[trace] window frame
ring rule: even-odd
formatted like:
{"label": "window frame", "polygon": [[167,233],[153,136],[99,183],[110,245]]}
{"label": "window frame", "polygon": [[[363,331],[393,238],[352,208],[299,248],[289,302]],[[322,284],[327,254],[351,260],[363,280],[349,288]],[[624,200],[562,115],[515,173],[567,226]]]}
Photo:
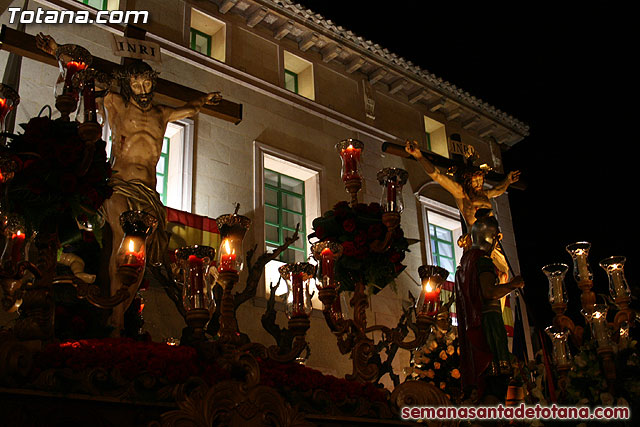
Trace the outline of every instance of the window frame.
{"label": "window frame", "polygon": [[190,49],[203,54],[205,54],[195,49],[196,36],[200,36],[207,39],[207,51],[206,55],[211,58],[212,44],[213,36],[209,34],[203,32],[192,27],[190,27]]}
{"label": "window frame", "polygon": [[[265,200],[264,206],[277,210],[278,222],[277,224],[268,221],[265,214],[265,226],[277,227],[279,241],[267,240],[265,227],[265,245],[278,246],[284,244],[284,231],[295,232],[295,228],[290,227],[283,224],[283,212],[287,212],[302,217],[299,233],[300,236],[306,236],[306,213],[305,186],[305,181],[265,167],[263,170],[263,174],[268,171],[276,174],[278,178],[278,186],[269,185],[263,177],[264,188],[272,190],[277,193],[277,205],[273,205]],[[282,197],[283,194],[300,199],[302,212],[298,212],[284,207]],[[296,193],[289,190],[283,189],[281,184],[283,176],[298,182],[302,184],[302,193]],[[305,259],[307,255],[307,245],[306,239],[302,238],[302,248],[291,245],[286,249],[303,253]],[[279,259],[282,263],[286,251],[280,254]]]}
{"label": "window frame", "polygon": [[169,164],[170,142],[170,138],[166,136],[163,136],[163,149],[165,147],[164,143],[166,142],[166,152],[162,149],[160,155],[158,162],[158,164],[162,161],[164,164],[163,173],[159,173],[156,166],[156,180],[158,176],[163,177],[163,188],[161,193],[160,191],[160,198],[165,207],[167,203],[167,193],[169,173]]}
{"label": "window frame", "polygon": [[[443,268],[440,262],[440,257],[451,261],[454,269],[450,276],[451,277],[455,276],[456,265],[455,248],[454,246],[453,231],[437,224],[428,223],[430,247],[433,263]],[[448,246],[451,250],[452,257],[440,253],[439,250],[441,244]],[[437,233],[438,229],[441,230],[446,231],[450,237],[449,241],[438,238]],[[434,230],[433,235],[431,231],[432,226]]]}
{"label": "window frame", "polygon": [[[299,94],[298,75],[298,73],[296,73],[287,69],[284,69],[285,79],[285,89],[286,89],[297,94]],[[294,85],[295,90],[292,90],[288,88],[286,82],[287,81],[286,77],[289,76],[293,77]]]}

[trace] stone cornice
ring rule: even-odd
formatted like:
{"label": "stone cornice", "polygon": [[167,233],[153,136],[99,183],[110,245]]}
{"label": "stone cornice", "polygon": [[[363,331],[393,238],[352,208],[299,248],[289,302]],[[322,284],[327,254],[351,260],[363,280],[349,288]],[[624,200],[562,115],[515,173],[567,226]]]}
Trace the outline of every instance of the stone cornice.
{"label": "stone cornice", "polygon": [[[256,2],[290,18],[297,18],[313,31],[321,33],[361,53],[368,54],[383,65],[401,73],[406,74],[421,83],[429,89],[434,90],[450,100],[486,116],[508,128],[519,136],[518,140],[529,135],[529,126],[507,113],[472,95],[468,92],[401,57],[376,43],[358,36],[353,32],[326,19],[322,16],[290,0],[240,0]],[[505,142],[513,144],[518,141],[508,141],[509,137]]]}

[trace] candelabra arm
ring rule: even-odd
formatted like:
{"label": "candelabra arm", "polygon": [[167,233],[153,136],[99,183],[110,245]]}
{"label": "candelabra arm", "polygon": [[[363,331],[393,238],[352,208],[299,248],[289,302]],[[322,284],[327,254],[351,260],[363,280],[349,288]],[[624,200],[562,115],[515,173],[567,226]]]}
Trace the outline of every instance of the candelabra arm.
{"label": "candelabra arm", "polygon": [[85,299],[91,304],[97,307],[105,309],[113,308],[127,300],[130,296],[129,289],[124,285],[116,291],[116,293],[108,297],[102,296],[100,287],[96,285],[88,283],[74,276],[58,276],[53,279],[53,284],[72,284],[76,289],[77,297],[81,299]]}

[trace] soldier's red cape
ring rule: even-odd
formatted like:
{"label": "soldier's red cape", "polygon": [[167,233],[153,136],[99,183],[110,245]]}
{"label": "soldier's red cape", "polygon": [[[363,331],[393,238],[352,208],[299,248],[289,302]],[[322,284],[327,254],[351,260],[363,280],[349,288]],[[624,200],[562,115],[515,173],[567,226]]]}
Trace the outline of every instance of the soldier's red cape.
{"label": "soldier's red cape", "polygon": [[481,249],[470,249],[462,255],[460,266],[457,270],[455,283],[456,307],[458,322],[458,331],[460,347],[460,364],[461,378],[463,389],[469,386],[477,387],[479,396],[484,394],[485,383],[481,375],[489,365],[492,359],[492,354],[486,340],[481,324],[483,300],[477,265],[479,258],[486,255]]}

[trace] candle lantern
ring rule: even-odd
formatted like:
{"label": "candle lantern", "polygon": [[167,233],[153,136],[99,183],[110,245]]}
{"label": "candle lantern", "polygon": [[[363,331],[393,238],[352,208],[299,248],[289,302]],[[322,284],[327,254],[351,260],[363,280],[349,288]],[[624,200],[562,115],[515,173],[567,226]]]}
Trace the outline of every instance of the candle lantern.
{"label": "candle lantern", "polygon": [[592,332],[592,336],[597,342],[598,349],[610,348],[612,344],[609,327],[606,319],[608,308],[605,304],[595,304],[591,310],[580,310],[589,324]]}
{"label": "candle lantern", "polygon": [[216,220],[220,233],[221,239],[221,244],[218,253],[218,257],[217,261],[219,273],[227,272],[234,273],[239,273],[243,267],[243,239],[251,223],[250,219],[244,216],[235,213],[220,216]]}
{"label": "candle lantern", "polygon": [[556,366],[561,369],[570,366],[571,362],[571,356],[568,344],[568,339],[570,331],[566,328],[558,328],[554,326],[550,326],[545,329],[545,331],[552,341],[552,346],[553,360]]}
{"label": "candle lantern", "polygon": [[323,241],[314,244],[311,249],[314,258],[318,263],[318,271],[320,279],[317,286],[319,290],[324,289],[336,289],[338,285],[335,280],[335,262],[339,259],[342,254],[343,249],[341,244],[329,241]]}
{"label": "candle lantern", "polygon": [[631,297],[631,292],[624,274],[624,265],[626,261],[626,257],[622,256],[612,256],[601,261],[599,264],[607,273],[609,280],[609,286],[611,295],[617,305],[621,302],[628,302]]}
{"label": "candle lantern", "polygon": [[0,133],[5,131],[5,120],[7,116],[20,102],[20,98],[18,94],[14,89],[9,86],[0,83]]}
{"label": "candle lantern", "polygon": [[129,286],[137,282],[142,276],[145,268],[146,260],[146,240],[153,232],[157,226],[157,219],[151,215],[143,211],[125,211],[120,216],[120,224],[124,233],[123,239],[117,253],[116,257],[117,275],[124,285]]}
{"label": "candle lantern", "polygon": [[339,142],[336,147],[342,162],[341,175],[347,191],[352,196],[351,204],[353,205],[357,204],[357,194],[362,186],[361,159],[362,152],[364,148],[364,144],[358,140],[349,138]]}
{"label": "candle lantern", "polygon": [[299,262],[294,264],[286,264],[278,268],[278,270],[282,278],[286,281],[288,289],[287,295],[286,312],[289,319],[297,318],[301,317],[308,318],[312,310],[312,306],[310,292],[310,281],[315,276],[316,266],[306,262]]}
{"label": "candle lantern", "polygon": [[581,282],[592,281],[592,274],[587,260],[591,244],[587,242],[577,242],[567,246],[566,249],[573,259],[573,264],[574,268],[573,272],[575,280],[579,283]]}
{"label": "candle lantern", "polygon": [[440,293],[442,284],[444,283],[449,274],[447,270],[441,267],[433,265],[423,265],[418,268],[418,272],[422,282],[422,288],[420,296],[416,302],[417,324],[419,326],[426,327],[426,318],[436,316],[440,303]]}
{"label": "candle lantern", "polygon": [[203,309],[210,312],[215,308],[215,304],[213,296],[213,285],[209,271],[215,256],[215,249],[208,246],[196,246],[184,247],[176,250],[175,254],[180,266],[183,277],[183,305],[186,310]]}
{"label": "candle lantern", "polygon": [[18,170],[18,166],[14,160],[7,157],[0,156],[0,184],[4,184],[12,180]]}
{"label": "candle lantern", "polygon": [[75,73],[72,79],[73,84],[73,88],[77,91],[79,100],[75,118],[78,123],[78,132],[82,140],[89,142],[96,142],[101,138],[102,132],[102,126],[104,122],[104,117],[102,112],[98,107],[96,100],[96,83],[101,82],[106,83],[107,79],[105,75],[92,68],[86,68]]}
{"label": "candle lantern", "polygon": [[563,308],[565,308],[568,301],[566,289],[564,282],[565,276],[568,270],[568,265],[561,263],[550,264],[543,267],[542,272],[546,275],[549,282],[549,287],[548,298],[551,305]]}
{"label": "candle lantern", "polygon": [[68,119],[70,113],[75,110],[78,97],[78,92],[73,83],[73,78],[76,73],[87,68],[92,63],[92,57],[88,50],[80,46],[73,44],[65,44],[58,47],[55,53],[56,58],[58,62],[60,73],[55,86],[56,107],[61,113],[64,118]]}
{"label": "candle lantern", "polygon": [[0,257],[0,266],[3,273],[12,277],[17,272],[19,264],[24,261],[28,261],[28,256],[31,239],[27,237],[26,227],[23,218],[15,214],[6,214],[3,219],[3,234],[5,238],[5,243],[2,254]]}
{"label": "candle lantern", "polygon": [[383,190],[380,203],[384,212],[389,212],[402,213],[404,206],[402,195],[402,187],[406,184],[408,177],[408,171],[398,168],[385,168],[377,173],[377,178]]}

